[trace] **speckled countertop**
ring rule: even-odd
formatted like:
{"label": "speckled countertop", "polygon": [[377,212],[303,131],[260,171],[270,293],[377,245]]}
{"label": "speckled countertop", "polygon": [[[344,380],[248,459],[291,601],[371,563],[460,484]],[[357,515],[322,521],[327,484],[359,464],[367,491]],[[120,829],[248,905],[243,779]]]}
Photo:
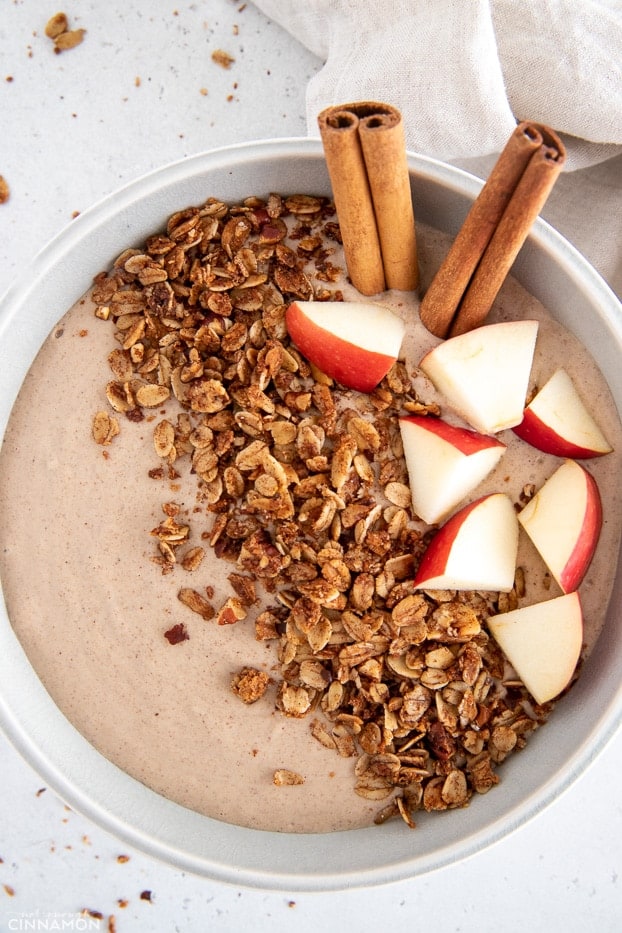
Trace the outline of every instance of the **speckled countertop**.
{"label": "speckled countertop", "polygon": [[[10,199],[0,207],[0,294],[41,247],[91,204],[149,170],[200,151],[252,139],[305,135],[304,96],[306,83],[322,64],[251,5],[230,0],[200,0],[175,6],[139,0],[78,0],[66,9],[73,27],[87,29],[82,45],[56,56],[43,28],[56,9],[41,0],[1,0],[0,23],[0,171],[10,187]],[[327,895],[268,893],[226,886],[173,869],[131,849],[64,805],[0,734],[0,930],[92,929],[125,931],[337,930],[345,917],[357,930],[507,931],[615,931],[622,925],[622,798],[619,775],[622,764],[622,735],[616,736],[583,777],[544,813],[505,840],[461,863],[414,880],[369,890]],[[560,179],[543,214],[591,260],[619,296],[622,292],[619,219],[622,215],[622,162],[620,158]],[[219,48],[235,59],[226,69],[210,56]],[[483,175],[492,163],[483,160],[461,165]]]}

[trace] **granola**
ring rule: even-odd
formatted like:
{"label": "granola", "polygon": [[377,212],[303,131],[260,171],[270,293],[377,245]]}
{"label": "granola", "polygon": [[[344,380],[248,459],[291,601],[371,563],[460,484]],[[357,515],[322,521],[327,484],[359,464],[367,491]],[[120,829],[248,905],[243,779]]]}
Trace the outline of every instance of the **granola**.
{"label": "granola", "polygon": [[[354,793],[382,804],[376,822],[396,816],[413,828],[416,810],[437,811],[466,806],[473,794],[484,794],[499,781],[497,768],[548,716],[551,706],[536,706],[486,631],[486,618],[516,602],[523,583],[519,568],[514,593],[415,592],[411,579],[432,531],[413,512],[396,417],[404,411],[439,414],[437,402],[419,397],[415,375],[400,361],[369,396],[346,391],[315,370],[290,342],[285,325],[285,306],[295,298],[342,301],[333,244],[339,240],[333,203],[325,197],[272,195],[228,205],[217,199],[178,212],[140,248],[123,251],[110,270],[97,276],[92,293],[98,318],[113,322],[119,347],[109,355],[108,401],[113,412],[133,422],[154,415],[153,447],[160,464],[149,475],[165,476],[185,468],[196,476],[199,532],[205,544],[230,567],[231,596],[218,608],[197,587],[180,587],[178,601],[205,621],[232,626],[250,617],[258,640],[274,643],[278,668],[274,705],[286,717],[309,720],[311,737],[343,758],[352,758]],[[172,503],[164,503],[165,518],[151,533],[158,543],[154,561],[168,574],[178,566],[199,578],[204,548],[188,546],[190,527]],[[233,677],[231,687],[245,704],[265,698],[271,677],[246,666]],[[99,411],[92,425],[99,444],[112,443],[119,419]],[[275,772],[275,784],[301,783],[283,768]],[[172,644],[189,637],[184,626],[165,633]]]}
{"label": "granola", "polygon": [[304,784],[304,777],[297,772],[292,771],[288,769],[278,769],[274,772],[273,779],[273,783],[277,786],[292,786]]}
{"label": "granola", "polygon": [[69,23],[67,15],[63,12],[58,12],[51,17],[47,22],[45,28],[45,35],[54,43],[54,50],[57,54],[73,48],[82,43],[86,30],[82,28],[74,29],[69,29]]}

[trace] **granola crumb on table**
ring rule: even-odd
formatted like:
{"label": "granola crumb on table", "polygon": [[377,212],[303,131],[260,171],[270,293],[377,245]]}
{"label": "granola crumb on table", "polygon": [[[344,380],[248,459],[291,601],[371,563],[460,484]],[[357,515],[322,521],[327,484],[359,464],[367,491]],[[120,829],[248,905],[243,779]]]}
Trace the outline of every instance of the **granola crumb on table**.
{"label": "granola crumb on table", "polygon": [[[474,793],[484,794],[498,782],[497,766],[547,718],[551,706],[538,707],[514,676],[486,629],[486,617],[515,604],[523,585],[520,568],[513,593],[416,592],[411,580],[431,530],[413,514],[397,419],[400,412],[439,413],[438,406],[417,396],[412,375],[400,361],[369,396],[345,391],[312,368],[288,339],[284,311],[292,299],[342,301],[333,246],[340,242],[333,205],[326,197],[272,195],[228,205],[214,198],[171,215],[164,230],[150,237],[141,249],[127,249],[94,282],[95,316],[113,322],[118,347],[110,352],[107,398],[114,415],[97,412],[92,429],[96,442],[109,445],[119,429],[119,415],[137,423],[154,411],[153,446],[161,465],[148,471],[155,478],[174,478],[184,467],[195,475],[201,516],[182,521],[174,503],[163,504],[164,519],[151,533],[158,543],[154,561],[168,574],[178,566],[200,579],[204,548],[188,546],[191,522],[210,521],[199,532],[203,543],[230,566],[231,596],[219,607],[212,604],[210,587],[184,585],[176,591],[179,601],[204,620],[224,624],[254,624],[256,639],[274,643],[279,678],[246,666],[232,677],[231,689],[248,705],[265,697],[270,681],[276,684],[276,708],[289,718],[307,718],[312,738],[342,757],[353,758],[353,791],[381,804],[376,823],[398,816],[412,829],[417,810],[437,811],[466,806]],[[300,776],[279,768],[273,776],[276,784],[302,783]]]}
{"label": "granola crumb on table", "polygon": [[76,29],[69,29],[69,23],[67,15],[63,12],[58,12],[51,17],[46,24],[45,29],[45,35],[54,43],[54,50],[57,54],[71,49],[82,43],[86,30],[82,28]]}

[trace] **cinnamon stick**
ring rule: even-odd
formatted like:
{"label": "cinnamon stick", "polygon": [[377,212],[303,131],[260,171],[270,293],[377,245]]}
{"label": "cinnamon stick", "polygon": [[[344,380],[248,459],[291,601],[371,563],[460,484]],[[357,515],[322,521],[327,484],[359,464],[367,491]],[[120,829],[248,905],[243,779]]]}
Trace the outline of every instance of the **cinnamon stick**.
{"label": "cinnamon stick", "polygon": [[342,238],[347,269],[352,283],[363,295],[372,295],[384,291],[385,283],[380,244],[370,190],[358,133],[358,117],[346,108],[332,108],[321,113],[318,120]]}
{"label": "cinnamon stick", "polygon": [[414,215],[406,155],[404,130],[401,114],[394,108],[389,108],[387,112],[373,114],[361,119],[359,125],[359,133],[371,191],[381,248],[386,284],[387,288],[407,291],[416,289],[419,282]]}
{"label": "cinnamon stick", "polygon": [[473,276],[450,329],[450,336],[458,335],[479,326],[487,315],[497,294],[530,230],[540,212],[561,169],[558,151],[543,144],[532,156]]}
{"label": "cinnamon stick", "polygon": [[389,287],[407,291],[416,288],[418,279],[415,227],[401,114],[392,106],[376,102],[358,102],[327,108],[319,114],[318,121],[342,236],[346,263],[351,281],[362,294],[373,295]]}
{"label": "cinnamon stick", "polygon": [[[425,326],[438,337],[445,337],[469,330],[483,322],[508,271],[563,166],[565,151],[561,142],[549,128],[525,120],[516,127],[469,212],[449,251],[421,302],[420,315]],[[494,250],[489,259],[483,261],[494,240]]]}

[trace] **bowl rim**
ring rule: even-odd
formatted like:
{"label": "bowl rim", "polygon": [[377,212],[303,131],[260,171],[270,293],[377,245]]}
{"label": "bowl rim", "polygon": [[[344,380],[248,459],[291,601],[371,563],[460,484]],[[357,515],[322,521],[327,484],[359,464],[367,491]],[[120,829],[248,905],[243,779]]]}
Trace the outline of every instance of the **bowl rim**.
{"label": "bowl rim", "polygon": [[[443,846],[429,856],[418,856],[365,869],[334,871],[297,869],[297,855],[303,860],[313,846],[326,846],[326,834],[277,834],[224,824],[187,810],[153,792],[119,770],[91,746],[65,718],[44,689],[13,632],[3,603],[0,614],[0,728],[25,760],[60,797],[99,826],[148,855],[178,868],[225,883],[257,889],[320,892],[341,890],[402,880],[450,865],[493,845],[539,814],[572,785],[610,741],[622,724],[622,688],[602,714],[592,740],[580,744],[565,771],[505,814],[503,820],[465,836],[461,843]],[[258,140],[213,149],[164,165],[134,180],[101,199],[59,232],[34,258],[0,298],[0,437],[4,430],[25,373],[50,329],[49,315],[42,322],[30,308],[30,300],[49,285],[60,316],[87,290],[97,269],[90,268],[63,285],[62,273],[68,261],[85,253],[108,230],[117,246],[124,243],[114,223],[122,210],[152,202],[164,185],[173,186],[211,171],[230,170],[237,164],[290,157],[324,158],[320,140],[304,137],[286,137],[274,140]],[[555,257],[599,305],[610,325],[622,331],[622,307],[611,289],[581,254],[540,217],[531,231],[529,241],[545,255]],[[232,852],[241,851],[250,840],[277,836],[285,840],[291,857],[279,872],[259,865],[237,869],[218,852],[210,857],[201,847],[197,823],[207,826],[220,838],[224,826]],[[429,157],[408,152],[409,172],[473,201],[484,182],[467,172]],[[347,851],[354,837],[370,836],[370,845],[378,828],[329,834]],[[152,219],[140,218],[144,231],[132,234],[137,240],[154,229]],[[70,754],[79,765],[70,778],[63,763]],[[17,360],[4,349],[17,341],[24,347]],[[52,722],[53,739],[44,740],[41,723]],[[148,830],[146,820],[155,807],[159,826]],[[95,789],[91,775],[99,775]],[[13,332],[21,315],[17,337]]]}

